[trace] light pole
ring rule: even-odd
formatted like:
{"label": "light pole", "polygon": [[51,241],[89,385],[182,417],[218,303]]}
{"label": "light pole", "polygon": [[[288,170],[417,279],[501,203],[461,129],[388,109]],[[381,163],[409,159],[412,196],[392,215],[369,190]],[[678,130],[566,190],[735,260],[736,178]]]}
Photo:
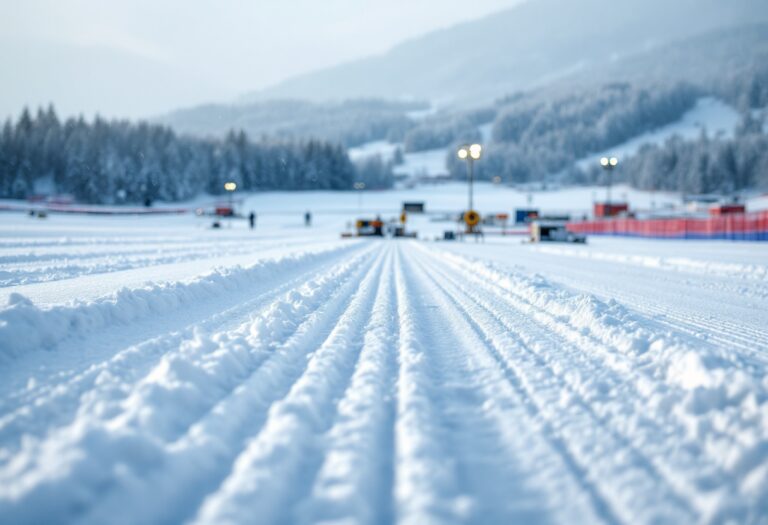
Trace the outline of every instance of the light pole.
{"label": "light pole", "polygon": [[357,190],[358,194],[358,212],[362,212],[362,192],[365,188],[365,186],[366,186],[364,182],[355,182],[353,185],[354,189]]}
{"label": "light pole", "polygon": [[469,186],[468,190],[469,194],[468,211],[474,211],[473,200],[474,165],[474,161],[479,160],[482,154],[482,146],[479,144],[473,144],[471,145],[465,145],[460,147],[457,153],[459,159],[467,161],[468,181]]}
{"label": "light pole", "polygon": [[229,223],[229,227],[232,228],[232,219],[234,215],[234,208],[233,195],[237,188],[237,184],[233,181],[229,181],[224,183],[224,188],[229,194],[229,216],[230,218]]}
{"label": "light pole", "polygon": [[[468,209],[463,215],[463,220],[467,227],[466,232],[476,234],[480,232],[476,228],[480,222],[480,215],[474,209],[473,194],[474,172],[474,162],[480,159],[482,152],[482,147],[480,144],[462,145],[457,152],[458,159],[467,161],[468,183]],[[475,239],[477,241],[477,235]]]}
{"label": "light pole", "polygon": [[612,177],[611,177],[613,169],[618,165],[618,159],[615,157],[602,157],[600,160],[600,164],[606,173],[607,179],[607,201],[606,203],[609,207],[611,203],[611,191]]}

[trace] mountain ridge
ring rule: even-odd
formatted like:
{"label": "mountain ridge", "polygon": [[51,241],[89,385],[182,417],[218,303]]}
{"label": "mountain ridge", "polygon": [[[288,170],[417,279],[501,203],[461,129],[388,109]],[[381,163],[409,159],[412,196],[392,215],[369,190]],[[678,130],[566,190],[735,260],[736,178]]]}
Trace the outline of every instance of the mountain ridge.
{"label": "mountain ridge", "polygon": [[624,2],[621,8],[606,0],[585,0],[577,5],[556,0],[531,0],[506,10],[473,21],[442,29],[406,41],[381,54],[294,77],[269,88],[241,97],[239,103],[276,98],[295,98],[320,101],[365,97],[412,99],[465,103],[475,100],[486,102],[506,93],[529,88],[577,67],[599,66],[617,58],[661,46],[670,42],[710,31],[753,22],[768,21],[768,4],[757,0],[736,0],[727,3],[716,0],[678,0],[672,4],[658,0]]}
{"label": "mountain ridge", "polygon": [[[525,90],[507,90],[492,103],[478,105],[480,109],[505,104],[504,99],[525,92],[526,97],[553,101],[575,92],[598,88],[606,83],[623,82],[647,86],[651,89],[680,82],[697,84],[711,95],[731,99],[728,93],[734,90],[731,84],[741,78],[747,81],[754,75],[748,72],[764,70],[761,64],[768,64],[768,21],[718,30],[674,42],[604,64],[600,67],[587,65],[562,72],[561,76]],[[291,98],[236,104],[207,104],[174,111],[155,118],[155,122],[168,125],[180,132],[196,135],[223,137],[230,129],[242,129],[252,136],[268,135],[277,137],[308,138],[312,137],[341,142],[348,146],[385,138],[401,141],[408,130],[420,121],[411,117],[412,112],[423,108],[423,103],[366,99],[352,99],[342,102],[318,102]],[[438,117],[444,112],[461,113],[464,108],[452,105],[439,112]]]}

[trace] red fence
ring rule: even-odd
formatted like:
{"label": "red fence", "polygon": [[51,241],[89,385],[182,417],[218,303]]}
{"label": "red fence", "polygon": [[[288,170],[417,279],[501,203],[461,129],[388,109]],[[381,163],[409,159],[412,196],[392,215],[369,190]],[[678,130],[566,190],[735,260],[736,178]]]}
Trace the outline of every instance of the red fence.
{"label": "red fence", "polygon": [[711,239],[734,240],[768,241],[768,210],[754,213],[732,214],[702,218],[635,219],[629,218],[618,218],[568,223],[568,228],[571,232],[593,235],[608,235],[655,238],[684,239]]}

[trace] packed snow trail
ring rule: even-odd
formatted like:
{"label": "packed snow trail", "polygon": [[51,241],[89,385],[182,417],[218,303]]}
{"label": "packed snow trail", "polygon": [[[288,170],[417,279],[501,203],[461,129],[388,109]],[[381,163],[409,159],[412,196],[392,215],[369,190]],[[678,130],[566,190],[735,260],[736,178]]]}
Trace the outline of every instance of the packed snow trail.
{"label": "packed snow trail", "polygon": [[661,241],[591,238],[588,246],[578,247],[563,245],[501,245],[495,242],[475,247],[459,243],[445,248],[450,251],[496,262],[503,268],[544,275],[551,282],[596,296],[608,302],[614,300],[666,326],[679,334],[686,334],[706,347],[713,342],[722,347],[737,349],[742,356],[750,355],[764,368],[768,359],[768,277],[768,247],[758,243],[734,243],[711,241]]}
{"label": "packed snow trail", "polygon": [[[710,320],[709,328],[721,336],[706,339],[672,316],[663,316],[629,292],[615,301],[562,285],[527,270],[460,254],[462,247],[398,241],[351,242],[263,258],[251,266],[222,269],[196,279],[135,288],[87,301],[44,306],[16,294],[0,314],[0,522],[7,523],[449,523],[764,523],[768,518],[768,377],[764,328],[730,341],[727,325]],[[756,272],[746,285],[758,305],[763,280]],[[728,265],[696,271],[730,271]]]}

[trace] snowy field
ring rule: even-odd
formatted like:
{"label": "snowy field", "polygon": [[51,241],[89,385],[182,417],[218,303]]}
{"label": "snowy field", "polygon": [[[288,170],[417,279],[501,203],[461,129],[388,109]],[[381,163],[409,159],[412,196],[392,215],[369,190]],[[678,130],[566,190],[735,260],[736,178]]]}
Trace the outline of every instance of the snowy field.
{"label": "snowy field", "polygon": [[[43,220],[16,214],[0,214],[0,519],[0,524],[109,523],[409,524],[658,523],[768,523],[768,245],[764,243],[673,241],[591,238],[587,245],[524,245],[519,237],[487,236],[485,243],[447,243],[430,240],[453,225],[422,217],[409,221],[422,240],[341,240],[339,235],[362,209],[386,217],[397,212],[402,200],[426,200],[428,211],[460,210],[465,196],[456,186],[407,191],[355,194],[272,194],[251,196],[243,206],[259,213],[255,232],[236,220],[232,228],[210,230],[210,219],[192,217],[95,217],[52,215]],[[590,188],[535,194],[534,205],[555,210],[587,210],[595,191]],[[477,198],[481,211],[507,211],[525,204],[527,196],[480,185]],[[676,203],[676,195],[648,195],[620,188],[638,208],[655,200]],[[314,226],[305,228],[302,213],[313,209]]]}

